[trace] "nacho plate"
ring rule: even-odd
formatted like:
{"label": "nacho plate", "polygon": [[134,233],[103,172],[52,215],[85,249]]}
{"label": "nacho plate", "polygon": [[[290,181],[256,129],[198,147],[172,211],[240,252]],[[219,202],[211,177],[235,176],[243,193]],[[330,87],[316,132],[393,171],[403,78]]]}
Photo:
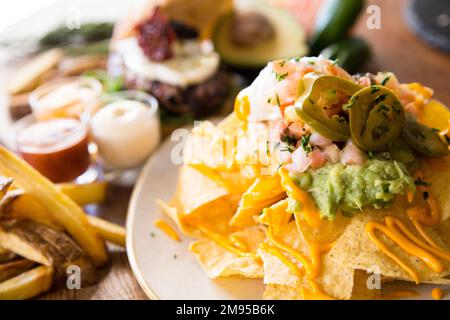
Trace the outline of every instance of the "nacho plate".
{"label": "nacho plate", "polygon": [[[133,271],[141,287],[150,299],[214,299],[263,299],[265,289],[262,279],[246,279],[235,277],[227,277],[210,280],[189,248],[189,244],[193,241],[189,237],[181,236],[182,242],[175,242],[154,226],[155,219],[167,219],[156,203],[156,199],[170,200],[176,187],[180,167],[173,164],[170,160],[171,151],[175,143],[169,140],[160,147],[146,165],[136,185],[128,211],[127,228],[127,247],[128,257]],[[439,287],[446,291],[447,285],[440,286],[429,284],[423,284],[419,287],[409,282],[396,281],[384,284],[384,288],[389,292],[396,292],[406,290],[415,290],[420,295],[411,297],[405,297],[402,299],[432,299],[430,293],[433,288]],[[276,299],[280,291],[276,290],[270,297],[270,291],[266,291],[266,298]],[[280,298],[289,298],[281,290],[283,294]],[[366,295],[361,298],[373,298]],[[450,299],[449,294],[443,299]],[[175,224],[170,224],[175,228]]]}

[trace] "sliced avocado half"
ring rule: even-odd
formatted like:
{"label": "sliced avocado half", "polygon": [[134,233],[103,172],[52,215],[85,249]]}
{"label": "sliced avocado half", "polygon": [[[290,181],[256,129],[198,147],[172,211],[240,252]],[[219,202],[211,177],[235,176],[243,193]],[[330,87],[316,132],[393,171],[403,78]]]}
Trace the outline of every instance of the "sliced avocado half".
{"label": "sliced avocado half", "polygon": [[244,9],[244,10],[258,13],[265,17],[274,30],[272,36],[256,44],[250,46],[246,45],[239,45],[234,42],[232,38],[232,28],[234,25],[234,18],[236,13],[230,13],[221,17],[217,23],[214,31],[213,38],[216,51],[221,55],[222,61],[232,67],[243,69],[258,69],[263,67],[270,61],[279,59],[303,56],[308,52],[308,48],[306,44],[304,31],[295,18],[289,11],[266,4],[261,1],[261,4],[255,4],[250,7]]}

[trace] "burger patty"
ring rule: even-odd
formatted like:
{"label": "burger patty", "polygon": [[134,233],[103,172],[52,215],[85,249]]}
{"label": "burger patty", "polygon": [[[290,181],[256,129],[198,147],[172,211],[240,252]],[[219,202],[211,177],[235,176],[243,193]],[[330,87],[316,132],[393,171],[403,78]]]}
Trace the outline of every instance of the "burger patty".
{"label": "burger patty", "polygon": [[134,89],[143,90],[153,95],[158,101],[161,107],[174,114],[191,114],[195,116],[204,116],[220,108],[228,95],[230,83],[230,77],[225,71],[220,70],[212,76],[200,84],[190,86],[183,88],[169,84],[156,81],[150,81],[134,78],[126,77],[126,86]]}

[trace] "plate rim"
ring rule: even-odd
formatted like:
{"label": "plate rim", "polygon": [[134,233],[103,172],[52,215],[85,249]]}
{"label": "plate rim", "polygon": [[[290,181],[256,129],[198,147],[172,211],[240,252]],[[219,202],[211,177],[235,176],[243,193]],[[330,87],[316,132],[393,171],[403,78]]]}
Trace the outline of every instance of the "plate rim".
{"label": "plate rim", "polygon": [[144,278],[137,264],[136,256],[132,239],[134,234],[132,226],[133,225],[136,213],[136,208],[138,200],[138,196],[141,192],[144,184],[145,179],[154,163],[158,152],[166,146],[172,143],[170,137],[167,137],[158,147],[144,165],[134,186],[133,189],[127,211],[127,215],[125,227],[126,227],[126,250],[129,263],[133,273],[138,283],[146,295],[152,300],[160,300],[160,299],[147,283]]}

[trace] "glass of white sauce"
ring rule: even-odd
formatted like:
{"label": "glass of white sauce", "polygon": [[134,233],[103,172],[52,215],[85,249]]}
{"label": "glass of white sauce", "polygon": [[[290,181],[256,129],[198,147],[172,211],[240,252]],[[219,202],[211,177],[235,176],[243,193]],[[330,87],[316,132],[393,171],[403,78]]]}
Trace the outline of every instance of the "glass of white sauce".
{"label": "glass of white sauce", "polygon": [[90,127],[91,137],[97,148],[98,160],[105,170],[106,179],[113,183],[124,185],[132,185],[135,181],[142,166],[160,143],[161,137],[160,121],[157,100],[152,96],[140,91],[122,91],[116,93],[104,94],[88,108],[84,116]]}

